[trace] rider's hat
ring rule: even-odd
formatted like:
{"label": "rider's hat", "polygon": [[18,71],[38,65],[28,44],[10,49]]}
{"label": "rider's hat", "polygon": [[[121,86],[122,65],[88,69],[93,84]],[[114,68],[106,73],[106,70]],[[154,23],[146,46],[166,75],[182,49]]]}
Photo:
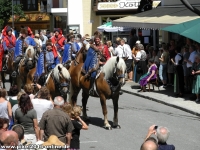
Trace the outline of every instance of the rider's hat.
{"label": "rider's hat", "polygon": [[26,34],[27,36],[28,32],[26,29],[22,28],[20,32],[22,34]]}
{"label": "rider's hat", "polygon": [[52,42],[51,39],[48,39],[46,43],[46,46],[52,46]]}

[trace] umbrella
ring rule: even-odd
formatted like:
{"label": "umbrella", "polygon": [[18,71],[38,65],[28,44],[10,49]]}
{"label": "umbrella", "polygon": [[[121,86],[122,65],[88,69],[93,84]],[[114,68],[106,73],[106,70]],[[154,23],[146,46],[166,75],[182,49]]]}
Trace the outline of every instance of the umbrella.
{"label": "umbrella", "polygon": [[112,22],[109,22],[105,23],[105,24],[98,27],[97,26],[98,31],[103,32],[103,31],[110,32],[115,32],[122,31],[120,32],[129,31],[131,30],[131,28],[119,27],[112,27]]}
{"label": "umbrella", "polygon": [[198,24],[199,22],[200,24],[200,18],[193,20],[186,22],[185,22],[178,24],[166,27],[161,29],[161,30],[171,32],[180,34],[186,30]]}
{"label": "umbrella", "polygon": [[199,43],[200,43],[200,21],[199,23],[192,27],[188,29],[181,33],[179,34],[181,35],[191,39]]}

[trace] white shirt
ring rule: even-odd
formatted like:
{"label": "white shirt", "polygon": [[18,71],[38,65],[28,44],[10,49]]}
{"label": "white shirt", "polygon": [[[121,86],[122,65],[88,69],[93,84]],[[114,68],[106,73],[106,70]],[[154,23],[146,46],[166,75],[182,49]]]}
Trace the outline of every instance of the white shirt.
{"label": "white shirt", "polygon": [[42,41],[43,40],[39,39],[39,46],[42,47]]}
{"label": "white shirt", "polygon": [[132,52],[130,46],[127,44],[125,44],[123,45],[125,53],[126,56],[123,57],[128,57],[128,59],[132,59]]}
{"label": "white shirt", "polygon": [[46,41],[49,39],[44,35],[42,35],[44,39],[42,42],[42,44],[46,44]]}
{"label": "white shirt", "polygon": [[[193,51],[190,55],[188,60],[193,63],[195,62],[195,55],[197,54],[196,51]],[[187,68],[192,67],[192,64],[189,64],[187,61]]]}
{"label": "white shirt", "polygon": [[182,54],[178,53],[175,57],[175,64],[178,65],[180,60],[183,58],[180,56]]}
{"label": "white shirt", "polygon": [[41,119],[44,112],[48,110],[53,109],[53,105],[51,101],[44,99],[39,99],[38,98],[30,100],[32,101],[33,106],[37,113],[37,117],[38,123],[39,123]]}
{"label": "white shirt", "polygon": [[121,45],[118,45],[115,49],[114,53],[115,55],[120,57],[121,59],[123,56],[123,49]]}

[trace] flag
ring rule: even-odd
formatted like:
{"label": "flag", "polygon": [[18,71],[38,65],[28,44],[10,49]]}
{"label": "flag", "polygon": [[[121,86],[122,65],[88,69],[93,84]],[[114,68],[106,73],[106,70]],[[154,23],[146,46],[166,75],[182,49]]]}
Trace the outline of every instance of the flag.
{"label": "flag", "polygon": [[41,52],[39,57],[38,60],[37,64],[36,71],[35,75],[38,77],[40,77],[42,73],[43,74],[45,72],[44,69],[44,54],[45,53]]}
{"label": "flag", "polygon": [[65,44],[64,49],[62,61],[63,64],[67,62],[69,60],[71,60],[71,56],[69,55],[71,54],[70,51],[70,46],[72,45],[68,44]]}
{"label": "flag", "polygon": [[17,56],[22,55],[23,41],[20,39],[18,39],[16,43],[16,45],[14,53],[14,60],[15,60]]}

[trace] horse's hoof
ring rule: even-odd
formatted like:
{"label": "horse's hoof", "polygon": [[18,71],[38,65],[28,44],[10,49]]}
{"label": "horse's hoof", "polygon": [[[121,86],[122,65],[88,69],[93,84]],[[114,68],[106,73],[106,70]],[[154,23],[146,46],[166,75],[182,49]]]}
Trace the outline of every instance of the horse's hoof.
{"label": "horse's hoof", "polygon": [[114,125],[113,128],[117,129],[121,129],[121,126],[119,125]]}
{"label": "horse's hoof", "polygon": [[105,126],[103,127],[107,130],[112,130],[112,127]]}

